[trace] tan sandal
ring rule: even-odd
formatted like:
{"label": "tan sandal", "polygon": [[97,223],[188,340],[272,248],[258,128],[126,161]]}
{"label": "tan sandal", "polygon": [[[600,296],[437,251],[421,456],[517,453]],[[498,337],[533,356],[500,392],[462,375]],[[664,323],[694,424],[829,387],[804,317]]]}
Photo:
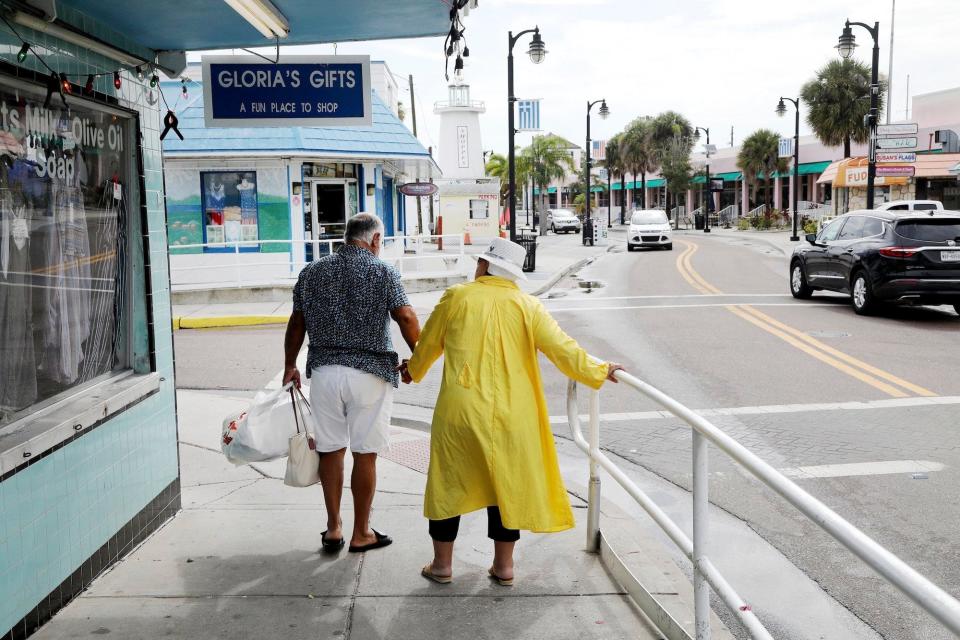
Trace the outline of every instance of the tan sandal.
{"label": "tan sandal", "polygon": [[495,574],[491,567],[488,571],[489,577],[500,585],[503,586],[513,586],[514,580],[513,578],[507,579],[502,578]]}
{"label": "tan sandal", "polygon": [[442,576],[432,573],[432,563],[429,563],[422,568],[421,575],[426,578],[440,584],[450,584],[452,581],[452,576]]}

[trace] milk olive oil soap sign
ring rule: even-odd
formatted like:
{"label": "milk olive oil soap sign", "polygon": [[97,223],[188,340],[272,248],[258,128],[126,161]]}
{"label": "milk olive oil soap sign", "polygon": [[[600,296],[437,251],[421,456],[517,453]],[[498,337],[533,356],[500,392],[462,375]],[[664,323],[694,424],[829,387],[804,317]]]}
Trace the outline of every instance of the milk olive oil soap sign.
{"label": "milk olive oil soap sign", "polygon": [[371,126],[371,121],[370,56],[284,56],[278,64],[253,56],[204,56],[202,60],[205,122],[208,127],[299,126]]}

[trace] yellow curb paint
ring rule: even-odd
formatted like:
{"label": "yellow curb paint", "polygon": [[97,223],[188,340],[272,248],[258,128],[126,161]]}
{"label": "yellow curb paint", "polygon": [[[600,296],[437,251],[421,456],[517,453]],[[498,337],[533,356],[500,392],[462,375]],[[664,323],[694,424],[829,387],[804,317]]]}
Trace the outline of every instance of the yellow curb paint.
{"label": "yellow curb paint", "polygon": [[236,315],[234,316],[188,317],[178,317],[174,319],[175,329],[190,329],[221,328],[278,324],[286,324],[290,316],[274,315]]}

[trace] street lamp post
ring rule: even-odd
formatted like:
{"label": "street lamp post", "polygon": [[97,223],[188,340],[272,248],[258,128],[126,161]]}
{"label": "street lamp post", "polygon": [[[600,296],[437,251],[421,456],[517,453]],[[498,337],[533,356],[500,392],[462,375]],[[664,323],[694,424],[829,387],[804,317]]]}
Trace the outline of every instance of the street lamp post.
{"label": "street lamp post", "polygon": [[608,229],[612,227],[612,217],[611,219],[612,211],[612,179],[611,172],[608,164],[606,168],[608,187],[608,192],[607,190],[608,198]]}
{"label": "street lamp post", "polygon": [[[586,246],[588,239],[588,228],[592,233],[591,216],[591,134],[590,130],[591,118],[591,108],[597,104],[601,104],[598,114],[605,120],[611,113],[604,99],[594,101],[588,101],[586,112],[586,159],[584,171],[585,191],[586,191],[585,202],[585,216],[584,223],[582,227],[582,244]],[[591,246],[593,246],[593,237],[591,232],[589,239]]]}
{"label": "street lamp post", "polygon": [[857,45],[851,27],[860,26],[867,30],[872,36],[874,45],[872,53],[870,109],[868,117],[869,136],[868,157],[867,209],[874,209],[874,188],[876,176],[876,129],[878,121],[879,103],[879,22],[875,22],[872,27],[864,23],[847,21],[836,47],[841,57],[845,59],[850,57]]}
{"label": "street lamp post", "polygon": [[[712,201],[713,195],[710,183],[710,170],[709,165],[710,143],[710,132],[709,128],[701,127],[695,127],[695,132],[704,131],[706,139],[705,144],[705,155],[706,159],[705,166],[705,186],[707,190],[707,195]],[[703,199],[704,213],[704,233],[710,233],[709,220],[709,211],[710,207],[707,203],[706,197]],[[678,227],[679,229],[679,220]]]}
{"label": "street lamp post", "polygon": [[798,205],[800,184],[799,181],[799,126],[800,122],[799,109],[799,98],[795,99],[781,97],[776,109],[776,113],[781,117],[786,114],[785,100],[791,102],[795,107],[795,127],[794,146],[793,173],[792,177],[793,183],[792,214],[793,212],[793,231],[790,241],[799,241],[798,228]]}
{"label": "street lamp post", "polygon": [[512,32],[508,32],[508,129],[508,181],[509,235],[511,241],[516,241],[516,199],[515,134],[514,110],[516,99],[514,92],[513,63],[513,48],[519,38],[528,33],[534,33],[529,46],[528,53],[531,60],[535,65],[541,63],[546,54],[545,46],[541,38],[538,27],[522,31],[515,36]]}

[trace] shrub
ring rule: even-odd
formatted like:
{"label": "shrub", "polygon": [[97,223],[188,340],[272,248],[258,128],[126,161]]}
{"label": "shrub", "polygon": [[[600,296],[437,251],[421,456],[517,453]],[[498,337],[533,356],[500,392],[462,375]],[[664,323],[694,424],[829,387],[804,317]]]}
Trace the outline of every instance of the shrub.
{"label": "shrub", "polygon": [[738,230],[744,231],[750,229],[751,225],[751,220],[747,218],[739,218],[737,222],[737,226]]}
{"label": "shrub", "polygon": [[807,219],[803,225],[803,230],[805,234],[813,234],[817,233],[818,229],[818,224],[816,220]]}

